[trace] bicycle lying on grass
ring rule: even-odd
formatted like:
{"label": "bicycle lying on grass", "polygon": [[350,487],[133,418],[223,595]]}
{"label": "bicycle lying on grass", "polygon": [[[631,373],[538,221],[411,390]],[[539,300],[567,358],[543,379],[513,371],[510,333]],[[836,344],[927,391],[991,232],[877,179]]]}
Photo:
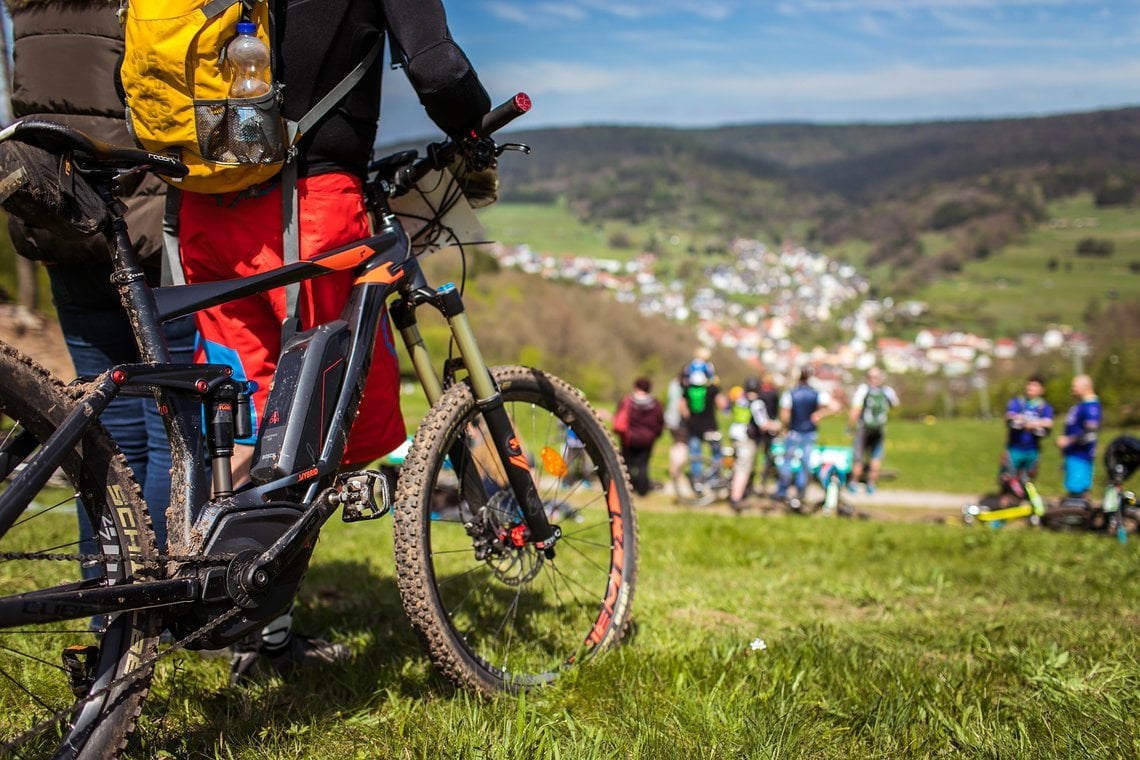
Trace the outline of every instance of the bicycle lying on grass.
{"label": "bicycle lying on grass", "polygon": [[999,527],[1007,521],[1027,518],[1032,524],[1039,524],[1049,509],[1028,472],[1019,470],[1002,479],[1003,493],[983,496],[978,502],[962,506],[963,521],[969,526],[976,521]]}
{"label": "bicycle lying on grass", "polygon": [[1123,485],[1140,465],[1140,440],[1130,436],[1120,436],[1112,441],[1106,449],[1103,459],[1108,482],[1103,500],[1099,505],[1085,498],[1067,497],[1050,506],[1040,496],[1031,480],[1023,477],[1020,482],[1030,503],[1003,507],[996,496],[983,499],[981,503],[965,505],[962,509],[964,522],[969,525],[977,521],[999,527],[1009,520],[1028,518],[1031,523],[1055,530],[1084,530],[1114,534],[1121,543],[1126,543],[1128,534],[1140,531],[1140,512],[1134,492],[1123,489]]}
{"label": "bicycle lying on grass", "polygon": [[[605,427],[579,391],[537,368],[486,366],[455,285],[429,287],[407,235],[386,203],[453,158],[463,147],[452,142],[432,145],[425,160],[406,152],[383,162],[370,187],[377,217],[374,236],[274,271],[233,280],[151,290],[145,283],[114,193],[118,176],[143,169],[181,177],[187,169],[172,158],[104,144],[61,125],[27,120],[0,131],[0,139],[20,140],[64,157],[95,190],[108,208],[116,281],[144,359],[66,386],[12,347],[0,344],[0,408],[9,420],[0,444],[0,632],[0,736],[4,752],[27,756],[106,757],[121,751],[135,726],[157,665],[177,649],[220,649],[255,631],[286,608],[295,596],[322,525],[338,510],[347,523],[380,517],[390,510],[387,486],[380,471],[338,472],[386,301],[431,406],[401,468],[394,501],[395,549],[399,589],[408,616],[436,665],[454,682],[486,692],[517,691],[551,682],[567,667],[620,641],[629,625],[637,564],[637,531],[626,471]],[[289,412],[261,429],[250,483],[234,487],[230,465],[235,436],[248,435],[249,388],[224,365],[171,365],[160,331],[161,322],[214,305],[335,271],[354,271],[356,281],[339,319],[297,333],[284,346],[268,404]],[[167,548],[156,546],[146,506],[123,457],[97,420],[101,411],[119,394],[153,394],[166,417],[174,461]],[[547,515],[566,464],[561,432],[568,426],[582,439],[593,488],[556,497],[572,504],[575,520],[563,524]],[[447,318],[457,353],[438,374],[419,334],[415,310],[428,305]],[[478,147],[501,154],[487,136],[530,108],[521,94],[487,115]],[[176,397],[201,403],[209,478],[190,422],[172,413]],[[84,511],[98,532],[93,551],[78,550],[75,511]],[[434,504],[443,489],[454,495],[454,508],[441,513]],[[60,489],[48,481],[60,468],[74,488]],[[420,233],[430,235],[442,225],[437,214]],[[162,631],[169,631],[174,643],[158,646]]]}

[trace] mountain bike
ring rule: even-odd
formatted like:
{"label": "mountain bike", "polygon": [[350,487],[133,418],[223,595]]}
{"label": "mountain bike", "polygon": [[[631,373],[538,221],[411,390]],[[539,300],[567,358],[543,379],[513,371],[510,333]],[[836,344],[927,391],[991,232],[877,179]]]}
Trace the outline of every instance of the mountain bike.
{"label": "mountain bike", "polygon": [[[225,281],[151,289],[142,275],[115,192],[116,178],[139,170],[184,177],[186,167],[170,157],[105,144],[59,124],[24,120],[0,131],[0,139],[20,140],[58,155],[98,193],[111,217],[105,229],[115,264],[114,279],[135,331],[142,361],[65,385],[16,349],[0,343],[0,408],[5,416],[0,448],[0,733],[5,755],[105,758],[121,752],[136,724],[157,665],[178,649],[221,649],[256,631],[292,603],[323,524],[336,513],[353,524],[394,512],[397,581],[408,617],[440,671],[460,685],[486,692],[516,692],[552,682],[567,668],[619,642],[629,626],[637,566],[637,529],[626,469],[601,420],[581,393],[548,372],[519,366],[487,367],[464,309],[459,285],[430,286],[413,251],[416,244],[386,203],[442,168],[462,150],[497,158],[503,151],[488,136],[530,108],[522,94],[493,110],[467,145],[449,141],[431,145],[424,159],[409,151],[380,162],[367,190],[375,209],[374,235],[266,273]],[[159,329],[163,320],[335,271],[352,271],[356,280],[339,319],[297,332],[284,342],[267,407],[286,411],[261,427],[250,482],[235,486],[230,463],[235,439],[250,435],[250,387],[223,364],[171,364]],[[380,470],[338,470],[387,304],[430,405],[400,470],[393,503]],[[120,393],[153,395],[168,425],[173,461],[167,547],[156,546],[148,511],[125,460],[97,420],[109,401]],[[437,370],[420,334],[415,312],[425,305],[447,318],[455,352]],[[593,489],[559,494],[566,426],[583,442]],[[84,513],[95,528],[94,546],[79,546],[76,512]],[[198,403],[203,427],[173,412],[176,398]],[[573,504],[574,521],[559,521],[546,506],[553,498]],[[416,234],[429,237],[446,224],[435,212]],[[445,489],[454,502],[449,510],[435,509]],[[49,481],[59,469],[67,477],[67,489]]]}
{"label": "mountain bike", "polygon": [[[732,446],[722,444],[719,464],[715,466],[711,454],[702,447],[702,453],[696,460],[690,458],[682,473],[673,479],[674,493],[677,501],[687,506],[707,506],[717,501],[724,501],[728,499],[731,485],[731,473],[735,458]],[[705,441],[711,441],[713,436],[720,442],[720,432],[706,434]],[[701,474],[694,476],[694,469]]]}
{"label": "mountain bike", "polygon": [[1103,461],[1108,482],[1102,502],[1097,505],[1087,499],[1066,497],[1058,506],[1046,511],[1043,522],[1046,526],[1058,530],[1091,530],[1115,535],[1120,543],[1126,543],[1128,534],[1140,530],[1140,509],[1134,492],[1124,488],[1124,484],[1140,466],[1140,440],[1132,436],[1122,435],[1113,440],[1105,449]]}
{"label": "mountain bike", "polygon": [[[803,466],[810,472],[809,483],[816,482],[823,490],[823,497],[818,499],[806,499],[802,493],[786,500],[785,507],[790,514],[808,515],[819,511],[825,515],[854,516],[856,512],[844,495],[844,488],[852,471],[853,452],[851,447],[817,445],[810,452],[806,463],[798,456],[794,456],[791,465],[792,481]],[[779,466],[787,454],[783,440],[773,442],[773,457]]]}
{"label": "mountain bike", "polygon": [[[962,508],[963,522],[969,526],[976,522],[981,522],[998,528],[1008,521],[1026,518],[1033,524],[1040,524],[1049,510],[1048,506],[1027,471],[1019,470],[1002,479],[1003,493],[985,496],[976,503],[965,504]],[[1017,500],[1012,504],[1007,503],[1010,498]]]}

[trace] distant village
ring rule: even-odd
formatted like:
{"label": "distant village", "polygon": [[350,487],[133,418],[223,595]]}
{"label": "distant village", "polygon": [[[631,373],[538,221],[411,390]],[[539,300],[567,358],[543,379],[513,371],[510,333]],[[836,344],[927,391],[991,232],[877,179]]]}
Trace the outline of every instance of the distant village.
{"label": "distant village", "polygon": [[[1088,336],[1061,325],[1039,332],[996,338],[948,329],[920,329],[911,342],[881,335],[884,318],[897,316],[918,317],[927,310],[924,302],[870,299],[868,282],[852,267],[802,247],[788,246],[776,252],[757,240],[737,239],[731,245],[731,261],[705,269],[706,285],[687,295],[682,281],[662,282],[655,275],[657,257],[647,253],[628,261],[553,256],[536,252],[525,246],[494,245],[490,250],[502,267],[613,291],[619,300],[637,305],[642,312],[695,323],[699,340],[705,345],[733,349],[738,356],[785,379],[805,363],[831,372],[860,372],[878,363],[890,373],[914,373],[952,377],[973,376],[989,368],[995,361],[1062,350],[1080,358],[1088,354]],[[827,322],[837,314],[843,314],[839,326],[844,338],[834,346],[804,349],[789,339],[795,327],[805,321]],[[758,295],[762,303],[746,307],[741,301],[755,300]]]}

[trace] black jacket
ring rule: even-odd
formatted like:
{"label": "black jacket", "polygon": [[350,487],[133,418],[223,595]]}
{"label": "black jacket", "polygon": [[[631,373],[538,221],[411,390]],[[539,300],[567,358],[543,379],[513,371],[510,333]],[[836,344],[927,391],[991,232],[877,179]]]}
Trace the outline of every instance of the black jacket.
{"label": "black jacket", "polygon": [[[473,127],[489,109],[490,101],[466,57],[451,38],[440,0],[290,0],[276,9],[276,37],[282,41],[275,56],[275,74],[284,87],[284,116],[296,120],[304,115],[363,59],[385,27],[391,39],[405,55],[407,75],[429,115],[447,135],[458,135]],[[382,55],[346,99],[302,139],[298,169],[302,176],[344,169],[363,177],[371,157],[380,113],[381,80],[387,57]]]}
{"label": "black jacket", "polygon": [[[122,30],[115,13],[119,3],[106,0],[8,0],[7,5],[12,19],[14,68],[11,102],[15,118],[36,117],[67,124],[95,137],[118,145],[135,145],[127,130],[124,107],[114,85],[123,48]],[[164,210],[164,183],[148,174],[141,181],[134,177],[121,193],[128,206],[127,221],[138,253],[145,258],[161,250],[162,215]],[[25,225],[19,218],[8,218],[13,243],[21,254],[34,259],[44,258],[40,251],[68,244],[82,250],[82,254],[68,259],[109,260],[109,250],[101,235],[80,241],[65,242],[45,230]]]}

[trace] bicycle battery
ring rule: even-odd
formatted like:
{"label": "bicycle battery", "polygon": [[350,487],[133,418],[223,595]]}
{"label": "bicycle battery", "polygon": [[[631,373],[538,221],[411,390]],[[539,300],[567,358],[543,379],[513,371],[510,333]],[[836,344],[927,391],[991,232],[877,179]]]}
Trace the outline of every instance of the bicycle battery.
{"label": "bicycle battery", "polygon": [[264,483],[299,472],[317,463],[337,398],[344,371],[346,353],[351,339],[346,322],[337,320],[297,334],[283,347],[262,419],[250,474],[255,483]]}

